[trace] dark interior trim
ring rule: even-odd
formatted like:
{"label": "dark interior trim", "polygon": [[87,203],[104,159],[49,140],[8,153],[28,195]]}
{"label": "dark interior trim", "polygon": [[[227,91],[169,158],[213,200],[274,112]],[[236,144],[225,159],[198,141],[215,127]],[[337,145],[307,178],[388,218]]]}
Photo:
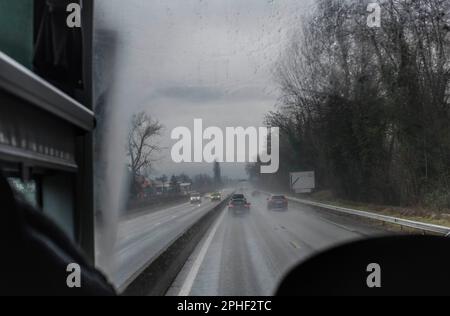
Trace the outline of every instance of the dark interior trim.
{"label": "dark interior trim", "polygon": [[59,90],[0,51],[0,87],[12,94],[17,96],[25,100],[31,104],[40,108],[61,118],[79,128],[85,131],[93,131],[95,124],[94,113],[81,104]]}

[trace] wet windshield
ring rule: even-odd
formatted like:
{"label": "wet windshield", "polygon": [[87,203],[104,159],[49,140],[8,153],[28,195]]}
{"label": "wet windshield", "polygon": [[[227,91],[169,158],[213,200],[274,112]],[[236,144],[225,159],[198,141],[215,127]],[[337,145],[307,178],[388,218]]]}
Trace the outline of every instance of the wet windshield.
{"label": "wet windshield", "polygon": [[119,294],[195,296],[250,296],[273,295],[286,273],[309,257],[341,244],[381,236],[405,234],[431,234],[444,236],[450,232],[450,2],[446,0],[393,0],[371,1],[333,0],[170,0],[96,0],[80,7],[84,1],[31,1],[27,4],[0,0],[0,167],[12,188],[54,222],[106,277]]}
{"label": "wet windshield", "polygon": [[[186,182],[205,194],[224,188],[225,196],[237,191],[235,204],[239,204],[257,188],[265,193],[248,199],[252,204],[249,216],[235,218],[228,211],[221,222],[194,281],[181,288],[183,295],[270,295],[282,277],[295,264],[320,250],[346,241],[391,233],[388,229],[290,200],[288,212],[272,212],[267,200],[272,192],[284,192],[291,198],[320,202],[332,206],[337,204],[354,209],[445,225],[449,223],[444,215],[449,206],[449,79],[448,4],[444,1],[417,1],[413,7],[403,1],[389,0],[379,5],[362,1],[173,1],[169,2],[137,1],[129,3],[97,0],[95,52],[98,61],[96,82],[99,101],[97,112],[104,120],[97,136],[107,165],[116,166],[117,173],[105,175],[105,194],[100,194],[98,203],[110,203],[110,189],[118,190],[114,205],[115,245],[104,245],[100,234],[99,248],[108,247],[110,251],[101,253],[99,260],[117,285],[123,285],[132,275],[137,266],[145,264],[164,244],[158,239],[159,234],[170,236],[200,216],[197,211],[182,204],[166,211],[154,212],[150,203],[145,226],[139,218],[124,220],[124,215],[133,213],[133,204],[153,200],[154,190],[165,183],[161,197],[178,195],[178,183]],[[130,231],[147,231],[148,244],[130,244]],[[231,141],[240,126],[243,132],[242,145]],[[204,200],[200,210],[205,213],[215,201]],[[136,146],[142,139],[149,147],[141,152]],[[170,219],[186,212],[185,221]],[[169,293],[178,295],[181,289],[173,287]],[[282,195],[274,195],[273,201],[285,200]],[[177,282],[186,285],[181,273]],[[152,228],[156,222],[164,222],[160,227]]]}

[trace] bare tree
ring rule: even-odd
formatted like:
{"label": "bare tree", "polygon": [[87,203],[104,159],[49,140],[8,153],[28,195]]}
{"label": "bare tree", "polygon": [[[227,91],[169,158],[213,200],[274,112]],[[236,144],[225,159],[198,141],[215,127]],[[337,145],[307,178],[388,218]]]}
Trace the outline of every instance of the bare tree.
{"label": "bare tree", "polygon": [[128,143],[127,154],[129,158],[129,168],[133,176],[136,177],[143,175],[144,172],[150,170],[154,162],[158,160],[154,155],[162,149],[156,140],[161,134],[163,127],[159,122],[144,112],[140,112],[140,113],[133,115],[130,130],[128,136]]}

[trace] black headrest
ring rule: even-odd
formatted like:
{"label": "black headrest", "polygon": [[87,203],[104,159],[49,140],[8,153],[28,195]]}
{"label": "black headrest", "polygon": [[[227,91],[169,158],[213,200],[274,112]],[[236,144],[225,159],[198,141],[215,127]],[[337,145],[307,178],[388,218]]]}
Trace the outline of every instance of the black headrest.
{"label": "black headrest", "polygon": [[[7,234],[6,237],[14,235],[20,234],[21,225],[22,221],[22,214],[18,209],[15,200],[13,191],[4,175],[0,171],[0,236]],[[0,238],[4,240],[3,236]]]}

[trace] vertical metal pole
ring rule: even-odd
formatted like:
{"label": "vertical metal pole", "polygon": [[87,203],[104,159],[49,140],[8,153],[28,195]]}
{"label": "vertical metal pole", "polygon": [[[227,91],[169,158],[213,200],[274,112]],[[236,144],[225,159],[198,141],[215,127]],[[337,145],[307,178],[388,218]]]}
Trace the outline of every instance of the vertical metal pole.
{"label": "vertical metal pole", "polygon": [[[95,221],[94,200],[93,157],[93,132],[78,137],[76,146],[77,152],[77,162],[79,166],[79,170],[76,183],[76,196],[77,232],[77,238],[81,247],[92,263],[95,263]],[[94,0],[82,0],[82,23],[83,45],[83,71],[84,89],[83,93],[84,105],[91,110],[94,110],[92,73],[93,51],[93,20]]]}

